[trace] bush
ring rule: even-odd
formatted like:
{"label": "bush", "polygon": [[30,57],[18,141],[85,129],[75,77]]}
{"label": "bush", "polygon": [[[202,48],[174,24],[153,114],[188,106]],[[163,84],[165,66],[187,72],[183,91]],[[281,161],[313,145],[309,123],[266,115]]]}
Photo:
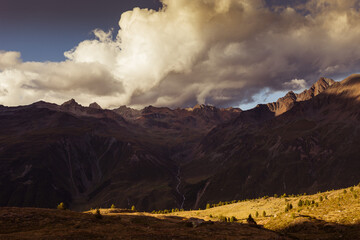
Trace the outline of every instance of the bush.
{"label": "bush", "polygon": [[259,215],[258,211],[257,210],[255,216],[258,217]]}
{"label": "bush", "polygon": [[210,204],[208,202],[206,205],[206,209],[210,209]]}
{"label": "bush", "polygon": [[287,212],[292,209],[293,209],[293,208],[292,204],[287,203],[287,204],[285,208],[285,212]]}
{"label": "bush", "polygon": [[247,219],[247,223],[251,225],[257,225],[256,221],[252,218],[251,214],[250,213]]}
{"label": "bush", "polygon": [[134,205],[131,207],[131,211],[136,211],[136,209]]}
{"label": "bush", "polygon": [[350,191],[353,192],[354,190],[353,186],[352,188],[351,186]]}
{"label": "bush", "polygon": [[102,217],[100,210],[97,208],[94,215],[96,217],[94,218],[101,219]]}
{"label": "bush", "polygon": [[320,202],[323,201],[323,196],[320,196],[319,199]]}
{"label": "bush", "polygon": [[343,192],[345,194],[348,192],[344,189]]}
{"label": "bush", "polygon": [[276,194],[274,194],[274,198],[278,198],[278,195]]}
{"label": "bush", "polygon": [[302,207],[304,204],[303,200],[300,199],[298,202],[298,207]]}
{"label": "bush", "polygon": [[62,202],[57,206],[57,209],[62,210],[66,210],[65,204]]}
{"label": "bush", "polygon": [[111,209],[115,209],[116,208],[114,204],[112,204],[111,207]]}
{"label": "bush", "polygon": [[221,215],[218,217],[220,221],[225,222],[227,221],[227,218],[225,216]]}
{"label": "bush", "polygon": [[233,215],[230,219],[230,222],[236,222],[237,220],[238,219],[234,216]]}
{"label": "bush", "polygon": [[265,209],[262,214],[263,217],[266,217],[266,214]]}

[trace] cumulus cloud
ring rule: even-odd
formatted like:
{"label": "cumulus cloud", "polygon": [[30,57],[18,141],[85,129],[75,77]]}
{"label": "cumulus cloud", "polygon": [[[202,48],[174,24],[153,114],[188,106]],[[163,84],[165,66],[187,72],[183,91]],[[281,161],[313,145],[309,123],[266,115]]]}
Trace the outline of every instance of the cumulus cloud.
{"label": "cumulus cloud", "polygon": [[286,82],[283,84],[285,88],[293,90],[301,90],[305,88],[306,88],[307,84],[305,80],[303,79],[292,79],[291,81],[287,82]]}
{"label": "cumulus cloud", "polygon": [[0,52],[0,104],[22,104],[41,99],[59,103],[71,97],[84,104],[96,101],[105,107],[115,107],[122,104],[140,107],[148,105],[171,106],[190,106],[200,102],[222,106],[233,106],[243,102],[250,102],[253,96],[265,89],[275,91],[304,88],[322,76],[332,77],[359,71],[360,65],[360,23],[360,0],[310,0],[303,3],[289,5],[269,6],[261,0],[162,0],[164,7],[158,11],[137,8],[122,14],[119,23],[120,29],[118,33],[95,30],[96,39],[83,41],[73,49],[65,53],[67,60],[63,62],[22,62],[18,52]]}

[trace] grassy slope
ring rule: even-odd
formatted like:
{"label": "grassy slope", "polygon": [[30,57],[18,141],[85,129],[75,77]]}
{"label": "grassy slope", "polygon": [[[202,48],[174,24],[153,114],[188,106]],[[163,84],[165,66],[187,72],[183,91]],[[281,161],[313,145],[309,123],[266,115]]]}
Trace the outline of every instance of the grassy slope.
{"label": "grassy slope", "polygon": [[[266,228],[275,231],[284,233],[292,237],[303,239],[335,239],[339,238],[356,239],[360,239],[360,186],[355,187],[331,191],[305,196],[276,198],[272,197],[245,201],[198,211],[188,211],[171,213],[167,215],[179,216],[188,218],[193,217],[200,218],[207,220],[218,221],[220,216],[230,217],[235,216],[241,223],[245,223],[249,213],[253,216],[257,223],[262,225]],[[309,200],[310,202],[314,200],[315,204],[299,207],[298,203],[300,199],[304,201]],[[293,205],[294,208],[285,213],[285,208],[288,203]],[[266,217],[262,216],[263,211],[266,211]],[[322,195],[323,200],[319,201]],[[258,211],[259,216],[255,217]]]}
{"label": "grassy slope", "polygon": [[[127,211],[116,209],[101,209],[102,219],[97,219],[90,211],[85,213],[58,210],[27,208],[0,208],[0,239],[211,239],[328,239],[360,239],[360,186],[330,191],[307,196],[254,199],[198,211],[186,211],[167,214],[155,214]],[[197,218],[216,222],[204,224],[194,228],[189,224],[190,218]],[[249,214],[253,216],[258,224],[264,225],[264,228],[256,228],[246,224],[246,219]],[[239,219],[236,223],[219,222],[220,216],[230,217],[234,216]],[[300,199],[304,201],[316,201],[313,205],[299,207],[298,203]],[[294,208],[285,213],[286,205],[291,203]],[[262,216],[262,211],[266,211],[266,217]],[[257,211],[259,216],[255,217]]]}

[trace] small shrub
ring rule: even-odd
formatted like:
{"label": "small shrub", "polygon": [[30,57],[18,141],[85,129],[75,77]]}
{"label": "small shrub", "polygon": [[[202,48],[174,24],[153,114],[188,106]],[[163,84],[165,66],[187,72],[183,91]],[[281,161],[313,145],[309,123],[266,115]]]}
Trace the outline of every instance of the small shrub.
{"label": "small shrub", "polygon": [[206,209],[210,209],[210,204],[208,202],[206,205]]}
{"label": "small shrub", "polygon": [[358,197],[358,195],[354,193],[354,195],[353,195],[356,200]]}
{"label": "small shrub", "polygon": [[346,189],[344,189],[343,192],[345,195],[347,193]]}
{"label": "small shrub", "polygon": [[134,205],[131,207],[131,211],[136,211],[136,209]]}
{"label": "small shrub", "polygon": [[227,221],[227,218],[225,216],[221,215],[218,217],[220,221],[225,222]]}
{"label": "small shrub", "polygon": [[237,220],[238,219],[234,216],[233,215],[230,219],[230,222],[236,222]]}
{"label": "small shrub", "polygon": [[263,217],[266,217],[266,214],[265,209],[262,214]]}
{"label": "small shrub", "polygon": [[295,213],[292,213],[291,216],[294,220],[295,217]]}
{"label": "small shrub", "polygon": [[213,218],[212,214],[210,214],[209,217],[212,218]]}
{"label": "small shrub", "polygon": [[65,204],[62,202],[57,206],[57,209],[62,210],[66,210]]}
{"label": "small shrub", "polygon": [[319,205],[316,201],[315,206],[316,207],[320,206]]}
{"label": "small shrub", "polygon": [[351,187],[350,190],[352,193],[354,191],[354,187]]}
{"label": "small shrub", "polygon": [[303,200],[300,199],[298,202],[298,207],[302,207],[304,204]]}
{"label": "small shrub", "polygon": [[256,219],[259,215],[258,211],[257,210],[255,215],[256,217]]}
{"label": "small shrub", "polygon": [[257,225],[256,221],[252,218],[251,214],[250,213],[247,219],[247,223],[251,225]]}
{"label": "small shrub", "polygon": [[115,209],[116,208],[114,204],[112,204],[111,207],[111,209]]}
{"label": "small shrub", "polygon": [[293,209],[293,205],[288,203],[287,204],[285,208],[285,212],[287,212],[292,209]]}
{"label": "small shrub", "polygon": [[320,196],[319,199],[320,202],[324,201],[323,200],[323,196]]}
{"label": "small shrub", "polygon": [[278,198],[278,195],[276,194],[274,194],[274,198]]}
{"label": "small shrub", "polygon": [[102,217],[100,210],[97,208],[94,214],[95,218],[99,219],[103,218]]}

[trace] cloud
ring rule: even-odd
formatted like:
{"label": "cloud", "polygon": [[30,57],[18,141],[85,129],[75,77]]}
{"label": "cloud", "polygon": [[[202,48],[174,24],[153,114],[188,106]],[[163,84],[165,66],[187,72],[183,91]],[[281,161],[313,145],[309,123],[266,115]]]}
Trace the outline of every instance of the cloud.
{"label": "cloud", "polygon": [[360,23],[359,0],[310,0],[303,3],[288,5],[267,5],[263,0],[163,0],[164,7],[158,11],[136,8],[121,15],[118,34],[95,29],[96,39],[83,41],[73,49],[65,53],[67,61],[42,63],[30,62],[22,62],[18,52],[0,52],[0,89],[7,89],[0,94],[0,104],[22,104],[41,99],[58,103],[72,96],[84,105],[95,100],[105,107],[114,107],[124,104],[140,107],[148,105],[171,106],[190,106],[200,102],[221,106],[233,106],[243,102],[251,102],[254,95],[265,89],[275,91],[304,88],[321,76],[333,77],[359,71],[360,65]]}
{"label": "cloud", "polygon": [[304,90],[302,89],[306,88],[307,84],[305,80],[303,79],[292,79],[291,81],[287,82],[286,82],[283,84],[285,88],[293,90]]}

